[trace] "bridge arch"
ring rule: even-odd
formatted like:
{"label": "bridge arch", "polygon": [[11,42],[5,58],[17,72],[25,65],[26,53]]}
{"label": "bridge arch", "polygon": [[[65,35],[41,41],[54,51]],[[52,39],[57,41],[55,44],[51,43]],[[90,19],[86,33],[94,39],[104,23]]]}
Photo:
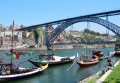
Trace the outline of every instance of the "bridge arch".
{"label": "bridge arch", "polygon": [[69,20],[64,22],[56,28],[53,30],[55,31],[53,31],[47,36],[46,40],[46,44],[47,46],[51,45],[60,33],[65,29],[71,25],[79,22],[91,22],[99,24],[109,29],[110,30],[118,36],[120,37],[120,27],[108,21],[101,19],[97,17],[83,17],[85,18],[81,18]]}

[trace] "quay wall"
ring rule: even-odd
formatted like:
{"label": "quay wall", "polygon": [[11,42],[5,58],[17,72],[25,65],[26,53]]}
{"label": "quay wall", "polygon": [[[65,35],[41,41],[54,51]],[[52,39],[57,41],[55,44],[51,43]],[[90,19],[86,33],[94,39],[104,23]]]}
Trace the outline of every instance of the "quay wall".
{"label": "quay wall", "polygon": [[[86,48],[86,45],[55,45],[54,44],[53,49],[73,49]],[[47,50],[47,47],[45,46],[41,46],[43,47],[30,48],[17,48],[15,49],[27,51],[32,50],[30,51],[39,50]],[[87,45],[87,48],[103,48],[103,46],[101,45]],[[0,49],[1,50],[10,50],[10,47],[6,48],[8,47],[3,47],[1,48]],[[115,46],[116,45],[111,45],[109,46],[114,48]],[[107,44],[106,47],[109,47]]]}
{"label": "quay wall", "polygon": [[83,80],[78,83],[88,83],[88,81],[92,80],[96,81],[99,77],[102,72],[101,71],[97,72],[97,73],[90,76],[89,77],[84,79],[85,80]]}
{"label": "quay wall", "polygon": [[[94,82],[95,83],[102,83],[105,79],[113,70],[108,70],[105,74],[102,75],[102,72],[103,71],[100,71],[92,75],[87,78],[86,78],[79,82],[80,83],[88,83],[88,81],[93,80]],[[116,67],[120,62],[120,58],[119,60],[115,62],[114,67]],[[102,76],[102,77],[100,79],[101,74]],[[98,79],[99,79],[99,80],[98,81]]]}

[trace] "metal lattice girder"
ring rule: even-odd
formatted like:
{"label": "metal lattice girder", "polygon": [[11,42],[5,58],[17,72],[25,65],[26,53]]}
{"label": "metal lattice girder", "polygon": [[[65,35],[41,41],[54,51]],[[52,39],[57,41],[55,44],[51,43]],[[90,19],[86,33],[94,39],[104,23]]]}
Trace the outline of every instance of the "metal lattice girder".
{"label": "metal lattice girder", "polygon": [[43,27],[50,24],[54,25],[59,24],[61,24],[61,22],[65,22],[71,20],[84,18],[93,17],[104,17],[109,16],[120,15],[120,10],[113,10],[115,11],[110,11],[98,13],[92,14],[81,16],[74,17],[60,20],[55,21],[41,24],[34,25],[23,28],[17,30],[28,30],[35,29],[40,26]]}
{"label": "metal lattice girder", "polygon": [[120,37],[120,27],[108,21],[101,19],[97,17],[84,17],[86,18],[81,18],[69,20],[64,22],[60,25],[52,32],[47,36],[47,40],[48,40],[46,44],[47,46],[48,42],[50,44],[54,43],[53,42],[62,31],[71,25],[79,22],[91,22],[99,24],[107,28]]}

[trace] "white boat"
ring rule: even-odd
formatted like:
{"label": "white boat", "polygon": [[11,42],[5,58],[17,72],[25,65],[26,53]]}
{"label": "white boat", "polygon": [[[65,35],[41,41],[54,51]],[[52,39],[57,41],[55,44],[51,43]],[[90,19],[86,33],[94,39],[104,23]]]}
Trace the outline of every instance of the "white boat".
{"label": "white boat", "polygon": [[[42,66],[38,68],[29,68],[17,67],[19,68],[15,71],[14,72],[13,70],[11,75],[10,71],[6,70],[7,71],[0,71],[0,81],[4,81],[13,80],[25,77],[31,76],[39,73],[46,69],[48,66],[48,64],[44,65],[46,66]],[[4,63],[0,64],[2,66],[4,65],[7,66],[11,64],[2,64]]]}
{"label": "white boat", "polygon": [[45,60],[41,59],[31,60],[32,59],[27,60],[32,63],[34,65],[38,67],[38,66],[48,64],[51,66],[51,65],[55,65],[64,64],[72,62],[75,58],[75,56],[69,57],[53,56],[55,55],[50,54],[48,55],[41,55],[41,57],[48,56],[49,58]]}

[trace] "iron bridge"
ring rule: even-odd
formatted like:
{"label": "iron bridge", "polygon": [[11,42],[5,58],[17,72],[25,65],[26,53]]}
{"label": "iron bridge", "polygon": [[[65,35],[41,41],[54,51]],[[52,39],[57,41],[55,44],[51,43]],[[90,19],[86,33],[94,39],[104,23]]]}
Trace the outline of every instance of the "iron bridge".
{"label": "iron bridge", "polygon": [[91,22],[99,24],[103,26],[108,29],[114,33],[118,36],[120,37],[120,27],[106,20],[99,18],[101,17],[105,17],[117,15],[120,15],[120,10],[113,10],[115,11],[111,11],[99,13],[87,15],[81,16],[70,18],[60,20],[46,23],[35,25],[30,26],[23,28],[17,30],[24,30],[22,31],[26,30],[30,30],[38,28],[39,26],[43,27],[47,27],[46,28],[50,25],[58,25],[57,28],[53,29],[55,30],[53,31],[48,35],[47,34],[45,43],[48,47],[51,46],[51,45],[60,33],[68,27],[76,23],[81,22]]}

